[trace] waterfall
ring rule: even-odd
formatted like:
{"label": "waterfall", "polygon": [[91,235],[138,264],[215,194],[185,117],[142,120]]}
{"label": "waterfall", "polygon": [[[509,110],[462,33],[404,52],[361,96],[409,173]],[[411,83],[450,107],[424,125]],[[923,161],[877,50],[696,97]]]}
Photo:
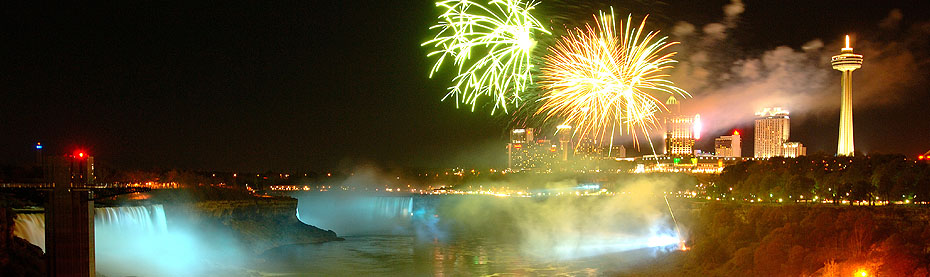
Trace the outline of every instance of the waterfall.
{"label": "waterfall", "polygon": [[29,214],[17,214],[14,220],[13,234],[28,241],[34,245],[39,246],[44,253],[45,249],[45,216],[41,213],[31,213]]}
{"label": "waterfall", "polygon": [[[162,205],[155,205],[151,206],[137,206],[115,207],[95,208],[94,222],[96,235],[103,231],[110,233],[123,233],[127,235],[150,234],[167,232],[166,214]],[[41,213],[32,213],[30,214],[17,214],[14,220],[14,234],[45,250],[45,215]]]}
{"label": "waterfall", "polygon": [[162,205],[154,205],[150,207],[146,206],[112,207],[100,208],[95,209],[95,229],[108,229],[119,232],[133,232],[162,233],[167,231],[166,216]]}
{"label": "waterfall", "polygon": [[412,197],[377,197],[373,211],[377,217],[408,217],[412,211],[413,200]]}
{"label": "waterfall", "polygon": [[298,208],[298,219],[307,224],[330,230],[342,235],[395,234],[406,234],[412,232],[410,223],[416,206],[413,196],[383,196],[340,194],[333,194],[319,195],[311,194],[298,196],[299,201]]}

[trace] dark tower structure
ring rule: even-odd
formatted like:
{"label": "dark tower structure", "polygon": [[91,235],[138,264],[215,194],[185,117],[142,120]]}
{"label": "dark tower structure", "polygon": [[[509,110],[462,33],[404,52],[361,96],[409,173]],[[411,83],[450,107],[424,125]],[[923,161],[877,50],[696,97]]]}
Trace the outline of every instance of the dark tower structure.
{"label": "dark tower structure", "polygon": [[94,233],[94,206],[86,186],[86,154],[80,153],[80,155],[60,156],[50,158],[48,162],[49,172],[54,186],[49,195],[46,207],[46,241],[47,273],[51,276],[95,276]]}

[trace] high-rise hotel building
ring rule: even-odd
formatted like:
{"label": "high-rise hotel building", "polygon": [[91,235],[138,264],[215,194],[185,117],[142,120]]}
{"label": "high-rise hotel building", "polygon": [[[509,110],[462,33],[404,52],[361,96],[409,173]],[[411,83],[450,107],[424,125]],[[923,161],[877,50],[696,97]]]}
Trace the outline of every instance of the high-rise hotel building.
{"label": "high-rise hotel building", "polygon": [[517,171],[521,170],[526,167],[526,163],[530,157],[533,139],[533,128],[520,128],[518,129],[512,129],[510,135],[510,141],[507,146],[508,154],[508,168]]}
{"label": "high-rise hotel building", "polygon": [[511,171],[516,172],[522,171],[541,172],[550,170],[555,166],[559,158],[559,146],[550,140],[543,137],[536,137],[532,128],[519,128],[517,129],[512,129],[510,135],[510,141],[507,146],[508,158],[508,167]]}
{"label": "high-rise hotel building", "polygon": [[665,130],[664,141],[666,154],[672,156],[686,156],[694,154],[693,148],[695,143],[694,128],[695,117],[680,114],[680,105],[676,98],[673,96],[666,101],[666,105],[669,109],[669,113],[665,118]]}
{"label": "high-rise hotel building", "polygon": [[766,108],[755,114],[758,116],[755,122],[755,134],[754,141],[755,145],[754,154],[754,158],[767,158],[780,156],[784,156],[784,144],[788,142],[790,131],[790,121],[788,112],[779,108]]}

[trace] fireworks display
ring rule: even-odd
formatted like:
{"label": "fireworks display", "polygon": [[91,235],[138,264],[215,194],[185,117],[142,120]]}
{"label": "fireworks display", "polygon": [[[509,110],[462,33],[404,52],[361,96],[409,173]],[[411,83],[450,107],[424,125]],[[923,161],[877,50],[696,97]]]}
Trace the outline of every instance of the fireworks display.
{"label": "fireworks display", "polygon": [[[457,104],[471,105],[472,111],[483,97],[493,97],[492,115],[499,110],[508,113],[511,108],[519,108],[520,113],[529,112],[527,120],[573,126],[573,136],[589,138],[597,143],[612,142],[615,135],[630,134],[636,144],[639,133],[648,138],[649,131],[658,125],[656,114],[667,109],[658,95],[690,95],[669,81],[665,70],[672,68],[674,52],[663,53],[669,47],[678,43],[657,36],[658,32],[644,32],[646,18],[635,28],[629,15],[625,24],[614,20],[613,12],[595,15],[595,24],[568,30],[566,35],[547,48],[542,70],[534,71],[533,50],[537,43],[535,36],[549,33],[531,13],[537,3],[518,0],[491,0],[486,5],[470,0],[448,0],[435,3],[444,11],[439,17],[439,22],[429,29],[438,31],[434,38],[422,44],[436,49],[427,55],[438,58],[431,71],[430,77],[440,69],[448,58],[458,70],[444,99],[454,98]],[[527,93],[536,76],[540,87]]]}
{"label": "fireworks display", "polygon": [[657,95],[676,95],[689,96],[687,92],[675,86],[663,71],[671,68],[675,60],[671,59],[675,52],[660,53],[677,42],[669,42],[666,37],[657,38],[657,32],[649,32],[644,35],[645,18],[638,28],[632,28],[628,17],[626,25],[620,23],[621,36],[616,36],[613,12],[609,14],[601,12],[596,18],[596,27],[586,25],[584,29],[578,28],[571,30],[549,49],[539,81],[544,91],[535,114],[548,121],[557,120],[561,124],[575,126],[574,136],[589,137],[598,143],[611,142],[615,134],[629,133],[636,143],[637,131],[648,137],[648,131],[657,126],[656,113],[667,109]]}
{"label": "fireworks display", "polygon": [[537,3],[518,0],[491,0],[485,5],[469,0],[448,0],[435,3],[444,11],[439,17],[439,22],[429,29],[438,31],[434,38],[421,45],[436,48],[428,56],[439,56],[430,73],[430,77],[439,70],[448,57],[458,71],[448,92],[443,99],[454,98],[457,106],[461,104],[472,105],[472,112],[482,96],[492,97],[494,103],[492,114],[500,108],[506,114],[510,105],[516,107],[521,102],[521,95],[532,82],[532,52],[536,44],[535,35],[549,33],[531,13]]}

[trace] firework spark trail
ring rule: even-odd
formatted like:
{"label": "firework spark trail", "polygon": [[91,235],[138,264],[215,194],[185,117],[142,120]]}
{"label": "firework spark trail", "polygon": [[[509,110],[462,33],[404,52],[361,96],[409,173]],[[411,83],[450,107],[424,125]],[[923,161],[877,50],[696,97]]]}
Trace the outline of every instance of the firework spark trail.
{"label": "firework spark trail", "polygon": [[532,81],[532,52],[535,45],[534,34],[549,33],[531,13],[537,3],[518,0],[491,0],[486,6],[470,0],[448,0],[436,2],[436,5],[446,11],[439,18],[440,22],[429,29],[438,31],[434,38],[421,45],[437,48],[426,56],[440,55],[430,73],[430,77],[440,69],[447,57],[453,58],[452,64],[457,67],[457,75],[453,79],[453,83],[443,100],[454,96],[457,108],[460,103],[471,105],[473,112],[480,96],[491,96],[494,100],[492,114],[499,109],[507,114],[509,105],[519,106],[521,95]]}
{"label": "firework spark trail", "polygon": [[657,127],[656,112],[668,110],[663,103],[652,94],[657,93],[675,95],[690,96],[687,92],[675,86],[662,71],[672,68],[674,51],[663,55],[659,53],[678,42],[668,42],[667,37],[657,38],[657,32],[650,32],[643,36],[645,18],[638,28],[631,28],[629,16],[625,27],[621,21],[622,37],[615,36],[613,11],[609,14],[601,12],[599,17],[595,17],[596,28],[586,25],[584,30],[576,27],[549,49],[550,53],[544,57],[545,64],[541,71],[540,84],[545,91],[540,99],[541,103],[535,114],[544,116],[545,120],[561,120],[561,124],[574,126],[574,135],[591,138],[600,144],[606,140],[612,141],[615,133],[630,133],[636,143],[637,131],[649,138],[649,130]]}

